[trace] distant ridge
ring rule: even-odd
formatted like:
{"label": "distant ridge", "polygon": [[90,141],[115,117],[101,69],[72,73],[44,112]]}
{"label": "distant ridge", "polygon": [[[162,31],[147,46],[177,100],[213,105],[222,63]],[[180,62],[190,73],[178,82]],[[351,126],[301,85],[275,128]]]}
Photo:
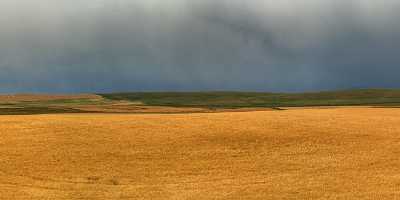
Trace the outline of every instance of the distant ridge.
{"label": "distant ridge", "polygon": [[359,89],[355,90],[326,91],[318,92],[294,93],[274,93],[252,92],[231,92],[227,91],[213,92],[141,92],[121,93],[97,94],[109,100],[123,100],[128,101],[141,102],[146,105],[159,106],[208,107],[226,107],[230,108],[243,107],[283,107],[306,106],[338,106],[361,105],[400,105],[400,89]]}
{"label": "distant ridge", "polygon": [[42,101],[59,100],[63,100],[84,99],[90,99],[101,98],[100,96],[93,94],[42,94],[34,94],[24,93],[20,93],[18,94],[4,94],[0,95],[0,102],[13,102],[18,101],[16,102],[23,101]]}
{"label": "distant ridge", "polygon": [[47,94],[24,94],[0,95],[0,115],[18,115],[68,113],[182,113],[205,112],[218,112],[273,109],[278,111],[290,107],[338,106],[367,106],[390,107],[400,108],[400,90],[394,89],[361,89],[359,90],[350,90],[317,92],[297,93],[273,93],[251,92],[231,92],[227,91],[213,92],[136,92],[120,93],[98,94],[78,94],[74,95],[64,94],[53,95]]}

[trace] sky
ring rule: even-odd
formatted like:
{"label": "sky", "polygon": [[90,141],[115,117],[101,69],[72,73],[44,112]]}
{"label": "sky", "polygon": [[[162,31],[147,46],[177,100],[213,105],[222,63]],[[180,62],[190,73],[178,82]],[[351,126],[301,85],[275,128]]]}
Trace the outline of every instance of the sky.
{"label": "sky", "polygon": [[395,0],[211,0],[15,0],[0,0],[0,93],[36,92],[73,93],[86,92],[159,91],[193,91],[216,90],[294,92],[362,88],[400,88],[400,27],[398,23],[400,16],[400,1]]}

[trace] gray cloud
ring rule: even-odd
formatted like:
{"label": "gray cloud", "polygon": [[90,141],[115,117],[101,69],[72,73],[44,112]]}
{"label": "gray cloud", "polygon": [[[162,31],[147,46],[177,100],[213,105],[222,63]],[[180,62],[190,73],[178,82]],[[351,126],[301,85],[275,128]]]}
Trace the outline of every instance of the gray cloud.
{"label": "gray cloud", "polygon": [[204,0],[200,1],[186,0],[148,0],[144,1],[118,0],[113,1],[99,0],[78,1],[56,0],[5,0],[0,2],[0,11],[3,16],[0,21],[0,92],[100,92],[146,90],[248,90],[271,91],[294,91],[373,87],[400,87],[397,75],[399,71],[400,29],[395,22],[399,17],[400,2],[396,0],[301,0],[297,1],[287,0]]}

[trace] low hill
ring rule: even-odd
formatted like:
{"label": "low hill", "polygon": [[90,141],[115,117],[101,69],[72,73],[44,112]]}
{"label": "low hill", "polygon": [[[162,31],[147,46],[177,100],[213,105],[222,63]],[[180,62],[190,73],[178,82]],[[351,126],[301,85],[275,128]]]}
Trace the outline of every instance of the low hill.
{"label": "low hill", "polygon": [[360,105],[400,105],[400,90],[390,89],[362,89],[360,90],[352,90],[334,91],[307,93],[270,93],[248,92],[146,92],[124,93],[100,94],[98,95],[110,100],[123,100],[128,101],[141,102],[146,105],[155,106],[198,107],[226,107],[230,108],[245,107],[285,107],[308,106],[337,106]]}
{"label": "low hill", "polygon": [[89,99],[100,99],[101,97],[97,95],[91,94],[74,94],[76,95],[68,94],[51,94],[53,95],[47,94],[3,94],[5,95],[0,95],[0,102],[18,102],[27,101],[25,102],[34,101],[44,101],[65,100],[70,100]]}
{"label": "low hill", "polygon": [[0,95],[0,115],[38,114],[61,113],[177,113],[210,112],[242,111],[268,109],[279,109],[287,107],[330,106],[382,106],[400,107],[400,90],[376,89],[366,89],[364,90],[352,90],[308,93],[270,93],[248,92],[143,92],[100,94],[62,95],[28,94],[4,95]]}

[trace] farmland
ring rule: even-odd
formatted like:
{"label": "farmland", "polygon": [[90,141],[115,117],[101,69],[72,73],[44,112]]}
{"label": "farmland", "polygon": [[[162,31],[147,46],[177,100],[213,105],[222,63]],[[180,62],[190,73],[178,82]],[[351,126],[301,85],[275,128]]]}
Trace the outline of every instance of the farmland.
{"label": "farmland", "polygon": [[316,106],[345,106],[376,105],[381,106],[400,105],[400,90],[392,89],[361,89],[357,90],[350,90],[328,91],[304,93],[272,93],[250,92],[145,92],[123,93],[98,94],[106,99],[115,100],[120,100],[140,102],[146,105],[155,106],[193,107],[222,108],[239,108],[248,107],[263,108],[267,107],[271,108],[276,107],[293,107]]}
{"label": "farmland", "polygon": [[18,115],[68,113],[147,113],[158,114],[163,113],[167,114],[176,113],[207,113],[233,111],[276,110],[280,110],[290,107],[352,106],[393,107],[400,107],[400,90],[390,89],[365,89],[361,90],[351,90],[303,93],[271,93],[249,92],[142,92],[120,93],[98,94],[82,94],[72,95],[63,94],[59,95],[33,94],[0,95],[0,115]]}
{"label": "farmland", "polygon": [[287,108],[283,110],[271,110],[240,112],[197,113],[193,112],[174,114],[65,113],[34,115],[0,115],[0,199],[267,199],[394,199],[400,195],[400,178],[398,174],[400,167],[398,147],[400,143],[400,110],[395,108],[359,107],[337,107],[328,109],[324,108]]}

